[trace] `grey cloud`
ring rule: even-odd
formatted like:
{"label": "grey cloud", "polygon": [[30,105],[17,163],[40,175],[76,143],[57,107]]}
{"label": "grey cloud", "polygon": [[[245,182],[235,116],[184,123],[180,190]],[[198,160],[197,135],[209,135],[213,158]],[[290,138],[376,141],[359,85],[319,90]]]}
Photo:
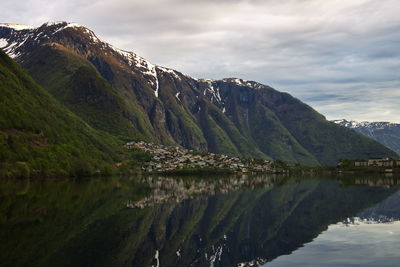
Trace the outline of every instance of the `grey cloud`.
{"label": "grey cloud", "polygon": [[225,0],[221,1],[167,0],[130,1],[126,0],[79,1],[75,0],[50,2],[43,0],[14,1],[3,0],[0,15],[5,21],[38,25],[47,20],[61,20],[74,21],[89,27],[101,38],[123,49],[134,51],[154,63],[171,67],[195,77],[213,78],[236,77],[263,82],[279,90],[288,92],[305,101],[328,117],[340,116],[354,119],[377,118],[376,114],[382,114],[388,120],[400,122],[400,110],[399,99],[400,36],[400,5],[398,0],[360,0],[338,1],[316,0],[290,0],[284,1],[266,0]]}

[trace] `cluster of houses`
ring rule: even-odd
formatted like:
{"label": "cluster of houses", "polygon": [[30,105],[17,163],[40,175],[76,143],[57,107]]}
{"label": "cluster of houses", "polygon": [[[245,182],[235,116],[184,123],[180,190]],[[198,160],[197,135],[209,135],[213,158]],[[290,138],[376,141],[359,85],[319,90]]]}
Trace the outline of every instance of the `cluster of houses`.
{"label": "cluster of houses", "polygon": [[143,171],[151,173],[156,172],[165,172],[183,169],[199,169],[203,168],[222,169],[226,169],[235,172],[241,172],[245,173],[250,172],[258,172],[275,173],[276,169],[273,161],[246,159],[235,157],[231,157],[224,155],[219,155],[211,153],[201,152],[197,152],[179,147],[158,145],[141,141],[139,142],[130,142],[125,145],[128,149],[134,148],[138,148],[152,154],[152,160],[142,167]]}
{"label": "cluster of houses", "polygon": [[367,167],[371,166],[380,167],[396,167],[396,166],[400,167],[400,161],[399,159],[385,158],[370,158],[372,159],[368,159],[356,160],[354,162],[354,166],[357,167]]}
{"label": "cluster of houses", "polygon": [[152,194],[138,201],[126,201],[126,207],[131,208],[141,208],[171,201],[178,203],[186,199],[196,198],[206,195],[224,194],[225,193],[245,188],[250,188],[252,189],[262,187],[271,186],[282,178],[272,175],[259,175],[255,176],[251,179],[246,175],[237,175],[233,177],[226,177],[223,179],[182,179],[145,176],[142,180],[142,182],[148,185],[151,189]]}

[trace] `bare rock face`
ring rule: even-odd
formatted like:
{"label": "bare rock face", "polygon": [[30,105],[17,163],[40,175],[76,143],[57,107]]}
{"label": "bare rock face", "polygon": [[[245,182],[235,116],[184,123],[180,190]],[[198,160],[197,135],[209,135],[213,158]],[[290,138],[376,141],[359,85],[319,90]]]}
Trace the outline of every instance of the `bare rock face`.
{"label": "bare rock face", "polygon": [[132,52],[124,51],[100,40],[90,29],[74,23],[58,22],[45,24],[36,28],[27,26],[4,24],[0,25],[0,45],[3,50],[25,67],[35,80],[72,111],[81,117],[94,127],[109,132],[126,140],[142,140],[171,145],[179,145],[187,148],[239,156],[280,159],[307,165],[334,165],[339,158],[361,158],[375,156],[391,156],[396,155],[378,143],[328,121],[320,114],[307,105],[286,93],[279,92],[268,86],[252,81],[235,78],[230,78],[219,80],[197,79],[185,75],[178,71],[156,65]]}

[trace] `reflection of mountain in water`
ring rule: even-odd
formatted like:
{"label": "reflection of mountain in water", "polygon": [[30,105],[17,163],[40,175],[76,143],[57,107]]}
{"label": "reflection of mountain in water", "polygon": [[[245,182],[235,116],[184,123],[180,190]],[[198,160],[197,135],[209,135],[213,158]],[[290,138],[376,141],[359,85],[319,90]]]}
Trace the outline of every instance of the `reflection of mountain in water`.
{"label": "reflection of mountain in water", "polygon": [[364,220],[384,223],[385,222],[400,221],[400,191],[399,191],[389,197],[385,200],[377,204],[373,207],[366,210],[358,214],[358,218],[359,217]]}
{"label": "reflection of mountain in water", "polygon": [[[16,259],[12,262],[2,261],[14,265],[73,266],[148,266],[160,264],[162,266],[234,266],[244,262],[260,263],[291,252],[314,238],[330,224],[342,221],[383,200],[393,193],[395,189],[376,187],[352,186],[343,187],[335,180],[306,180],[298,181],[291,179],[282,185],[256,188],[185,199],[178,203],[173,201],[138,209],[129,209],[124,207],[124,203],[133,196],[128,194],[146,192],[136,186],[134,193],[130,188],[130,184],[123,181],[113,181],[104,186],[98,182],[92,182],[86,185],[70,186],[66,192],[64,186],[53,186],[53,191],[43,191],[43,185],[32,188],[22,196],[12,196],[17,204],[5,207],[1,202],[0,209],[9,213],[7,221],[3,219],[0,230],[0,238],[7,241],[1,245],[0,249],[8,253],[7,259]],[[26,223],[19,221],[18,216],[29,217],[25,211],[30,206],[38,206],[40,202],[46,209],[46,213],[39,216],[36,220]],[[55,197],[70,208],[54,204]],[[79,192],[92,195],[84,198]],[[44,248],[37,245],[51,243]]]}

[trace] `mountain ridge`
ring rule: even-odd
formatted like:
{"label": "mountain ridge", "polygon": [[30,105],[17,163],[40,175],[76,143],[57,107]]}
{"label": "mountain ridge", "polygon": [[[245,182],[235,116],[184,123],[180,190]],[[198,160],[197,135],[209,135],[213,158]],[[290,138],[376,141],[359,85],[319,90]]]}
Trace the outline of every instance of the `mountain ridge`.
{"label": "mountain ridge", "polygon": [[78,24],[62,22],[44,24],[36,28],[15,30],[9,26],[0,27],[0,39],[4,50],[25,67],[35,80],[72,111],[94,127],[119,136],[126,140],[144,140],[169,145],[177,145],[192,149],[239,156],[280,159],[299,163],[305,165],[334,165],[339,158],[351,158],[392,155],[392,152],[361,136],[329,122],[312,108],[286,93],[280,92],[266,85],[237,78],[226,78],[221,80],[195,79],[178,71],[153,64],[134,53],[119,49],[98,39],[92,31]]}
{"label": "mountain ridge", "polygon": [[395,127],[399,125],[398,123],[389,122],[385,121],[378,122],[362,121],[349,120],[343,119],[339,119],[341,120],[333,120],[331,121],[337,124],[343,125],[350,128],[364,127],[371,128],[378,128],[391,127]]}
{"label": "mountain ridge", "polygon": [[386,122],[372,122],[364,121],[360,122],[352,120],[340,119],[342,120],[333,120],[334,123],[350,128],[364,135],[373,139],[389,148],[394,151],[400,156],[400,124],[396,123]]}

